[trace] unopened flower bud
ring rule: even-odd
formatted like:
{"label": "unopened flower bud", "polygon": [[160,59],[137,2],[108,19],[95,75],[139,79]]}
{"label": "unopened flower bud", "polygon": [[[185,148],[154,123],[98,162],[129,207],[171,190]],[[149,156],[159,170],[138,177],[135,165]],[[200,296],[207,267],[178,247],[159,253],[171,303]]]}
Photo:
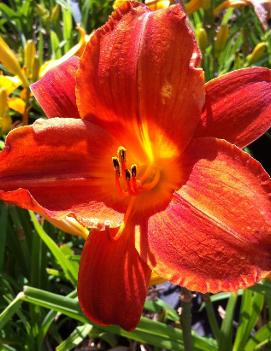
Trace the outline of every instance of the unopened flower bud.
{"label": "unopened flower bud", "polygon": [[17,58],[13,50],[11,50],[7,43],[6,43],[2,37],[0,37],[0,63],[1,63],[6,67],[8,71],[14,75],[19,77],[22,82],[24,86],[28,86],[28,83],[25,75],[21,68]]}
{"label": "unopened flower bud", "polygon": [[204,6],[204,1],[206,0],[190,0],[189,2],[185,4],[185,7],[186,11],[188,14],[189,15],[196,11]]}
{"label": "unopened flower bud", "polygon": [[0,88],[0,128],[1,132],[6,132],[11,129],[12,120],[8,113],[9,109],[8,104],[8,95],[6,89]]}
{"label": "unopened flower bud", "polygon": [[202,8],[206,10],[210,8],[211,6],[211,0],[202,0]]}
{"label": "unopened flower bud", "polygon": [[10,130],[12,126],[12,120],[9,114],[5,114],[7,115],[3,117],[0,117],[0,129],[2,133],[6,133],[6,132],[10,131]]}
{"label": "unopened flower bud", "polygon": [[24,66],[26,70],[27,75],[30,76],[32,72],[33,68],[33,65],[36,52],[35,44],[34,44],[33,40],[28,40],[24,48]]}
{"label": "unopened flower bud", "polygon": [[259,42],[254,48],[251,54],[247,56],[247,61],[250,63],[248,64],[252,64],[258,61],[263,57],[267,50],[267,43],[263,42]]}
{"label": "unopened flower bud", "polygon": [[40,68],[40,64],[39,59],[36,55],[34,58],[32,72],[32,81],[34,82],[38,80],[39,78]]}
{"label": "unopened flower bud", "polygon": [[2,88],[0,88],[0,117],[1,117],[5,116],[8,111],[8,95],[6,89]]}
{"label": "unopened flower bud", "polygon": [[224,48],[228,39],[229,35],[229,26],[226,24],[222,24],[217,34],[215,41],[215,51],[217,52],[221,52]]}
{"label": "unopened flower bud", "polygon": [[196,30],[196,35],[201,51],[205,51],[208,45],[208,37],[207,33],[205,29],[201,27]]}
{"label": "unopened flower bud", "polygon": [[54,23],[58,21],[57,20],[59,19],[60,12],[60,8],[61,9],[59,4],[56,4],[53,8],[51,13],[50,20],[50,21]]}

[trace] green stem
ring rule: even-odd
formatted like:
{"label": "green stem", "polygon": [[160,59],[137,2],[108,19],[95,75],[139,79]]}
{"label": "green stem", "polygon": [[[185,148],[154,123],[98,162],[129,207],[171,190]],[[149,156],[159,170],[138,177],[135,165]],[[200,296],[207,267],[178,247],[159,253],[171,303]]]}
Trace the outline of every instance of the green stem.
{"label": "green stem", "polygon": [[180,299],[181,299],[181,306],[182,308],[181,315],[180,319],[183,333],[183,337],[184,347],[185,351],[192,351],[194,350],[193,346],[192,333],[191,324],[192,320],[191,307],[192,295],[190,291],[185,288],[182,288],[182,291]]}
{"label": "green stem", "polygon": [[28,125],[29,121],[29,117],[30,101],[30,88],[28,87],[27,86],[26,91],[25,104],[25,108],[24,112],[22,116],[22,124],[24,125]]}
{"label": "green stem", "polygon": [[219,341],[221,337],[221,335],[217,320],[215,314],[215,313],[212,302],[211,301],[210,296],[211,295],[208,294],[204,295],[204,300],[206,308],[208,318],[211,329],[212,332],[217,341]]}

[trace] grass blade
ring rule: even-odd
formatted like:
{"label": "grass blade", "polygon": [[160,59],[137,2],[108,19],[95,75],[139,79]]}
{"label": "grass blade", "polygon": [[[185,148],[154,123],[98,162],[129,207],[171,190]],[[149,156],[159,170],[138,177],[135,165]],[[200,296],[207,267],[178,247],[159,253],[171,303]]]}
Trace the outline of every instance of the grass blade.
{"label": "grass blade", "polygon": [[226,312],[225,317],[222,323],[221,328],[221,336],[219,344],[219,351],[227,351],[232,350],[232,332],[234,313],[236,304],[238,296],[238,294],[236,293],[232,293],[227,304]]}
{"label": "grass blade", "polygon": [[[184,350],[182,334],[181,330],[149,319],[142,316],[140,323],[134,331],[129,332],[124,330],[117,326],[113,326],[103,327],[94,325],[100,330],[108,331],[135,341],[156,346],[156,347],[179,351]],[[78,304],[77,299],[74,299],[30,287],[25,287],[24,289],[23,300],[64,314],[84,324],[91,324],[86,317],[82,313]],[[196,351],[217,351],[215,340],[203,338],[193,334],[194,347]]]}
{"label": "grass blade", "polygon": [[19,293],[13,301],[4,309],[0,315],[0,330],[8,323],[13,316],[19,309],[21,306],[22,299],[23,293]]}
{"label": "grass blade", "polygon": [[61,250],[53,240],[44,230],[38,221],[34,213],[30,211],[29,211],[31,219],[33,223],[35,229],[40,237],[47,246],[54,256],[62,268],[67,278],[75,285],[76,285],[77,281],[77,275],[78,275],[76,267],[72,262],[70,262]]}
{"label": "grass blade", "polygon": [[73,349],[77,346],[86,338],[93,328],[93,326],[89,324],[85,324],[81,326],[79,326],[71,333],[69,337],[56,347],[56,351],[68,351]]}
{"label": "grass blade", "polygon": [[245,290],[242,299],[240,315],[240,320],[236,335],[234,344],[233,351],[243,351],[246,343],[260,315],[264,302],[264,296],[258,293],[254,292],[250,290]]}
{"label": "grass blade", "polygon": [[8,206],[3,203],[1,203],[0,206],[0,214],[1,212],[0,219],[0,243],[1,241],[0,250],[0,272],[2,272],[3,271],[5,254],[5,250],[7,234],[8,220]]}

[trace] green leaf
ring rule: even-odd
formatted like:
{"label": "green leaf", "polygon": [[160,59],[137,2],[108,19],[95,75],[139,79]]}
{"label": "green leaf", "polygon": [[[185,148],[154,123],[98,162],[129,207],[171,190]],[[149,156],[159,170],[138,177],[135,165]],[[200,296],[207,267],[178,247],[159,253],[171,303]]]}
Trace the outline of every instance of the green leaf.
{"label": "green leaf", "polygon": [[56,347],[56,351],[67,351],[71,350],[76,346],[77,346],[86,338],[93,328],[93,326],[89,324],[84,324],[84,325],[76,327],[74,331],[71,333],[69,337]]}
{"label": "green leaf", "polygon": [[[210,296],[210,300],[212,303],[215,302],[223,300],[230,298],[231,294],[230,292],[222,292]],[[200,310],[198,311],[202,311],[202,310],[207,307],[204,301],[201,305]],[[243,290],[241,289],[237,291],[238,296],[239,296],[243,294]]]}
{"label": "green leaf", "polygon": [[206,294],[204,297],[206,309],[207,314],[211,330],[216,340],[219,341],[221,338],[221,333],[218,324],[216,316],[213,305],[210,298],[209,294]]}
{"label": "green leaf", "polygon": [[[93,324],[98,329],[116,334],[138,342],[149,344],[161,348],[166,348],[166,349],[179,351],[184,350],[183,344],[182,331],[179,329],[142,317],[140,322],[134,331],[128,332],[117,326],[112,326],[104,327]],[[24,289],[23,300],[64,314],[84,324],[90,323],[80,310],[77,300],[30,287],[25,287]],[[212,339],[203,338],[198,336],[193,333],[193,337],[194,347],[196,351],[217,351],[216,342]]]}
{"label": "green leaf", "polygon": [[268,322],[268,323],[257,331],[254,336],[250,337],[250,338],[244,348],[244,351],[255,351],[257,345],[261,345],[262,343],[266,343],[271,342],[271,322]]}
{"label": "green leaf", "polygon": [[60,42],[56,33],[52,30],[50,32],[51,47],[52,53],[52,59],[59,59],[62,55],[61,51]]}
{"label": "green leaf", "polygon": [[62,7],[63,15],[63,36],[65,41],[65,45],[64,47],[65,53],[71,48],[72,42],[72,37],[73,31],[72,24],[72,15],[70,7],[70,5],[67,9],[63,8]]}
{"label": "green leaf", "polygon": [[10,19],[14,17],[18,17],[18,14],[13,10],[12,9],[12,8],[7,5],[3,3],[1,3],[0,6],[0,11],[4,13],[6,16],[10,18]]}
{"label": "green leaf", "polygon": [[[40,327],[37,344],[41,347],[43,341],[47,334],[49,329],[57,316],[58,316],[58,312],[52,310],[47,313],[40,326]],[[67,297],[72,298],[76,297],[77,292],[76,289],[75,290],[68,294]]]}
{"label": "green leaf", "polygon": [[152,300],[146,300],[144,306],[145,309],[151,312],[155,313],[159,313],[164,312],[164,318],[173,321],[179,321],[179,317],[176,311],[169,305],[162,300],[160,299],[154,301]]}
{"label": "green leaf", "polygon": [[237,331],[233,348],[233,351],[243,351],[246,343],[259,317],[263,307],[264,301],[264,296],[248,289],[243,292],[240,314],[240,319]]}
{"label": "green leaf", "polygon": [[21,306],[21,301],[23,294],[24,293],[19,293],[13,301],[4,309],[0,315],[0,331],[6,324],[6,323],[10,321],[10,320],[13,316],[19,309]]}
{"label": "green leaf", "polygon": [[263,281],[249,288],[251,290],[260,293],[264,295],[270,299],[271,299],[271,282],[268,280],[263,280]]}
{"label": "green leaf", "polygon": [[53,240],[44,230],[38,221],[35,215],[32,211],[29,211],[31,219],[33,223],[35,229],[42,240],[52,253],[63,270],[67,278],[75,285],[77,284],[77,277],[78,273],[76,267],[76,265],[69,261],[62,251],[61,250]]}
{"label": "green leaf", "polygon": [[236,304],[238,296],[238,294],[236,293],[232,293],[227,304],[226,310],[225,317],[223,320],[221,327],[221,337],[219,343],[219,351],[227,351],[232,350],[232,332],[234,313]]}
{"label": "green leaf", "polygon": [[0,272],[4,271],[3,270],[5,257],[6,239],[7,237],[8,217],[8,208],[6,204],[2,203],[0,205],[0,229],[1,227],[0,234],[0,244],[1,242],[0,249]]}

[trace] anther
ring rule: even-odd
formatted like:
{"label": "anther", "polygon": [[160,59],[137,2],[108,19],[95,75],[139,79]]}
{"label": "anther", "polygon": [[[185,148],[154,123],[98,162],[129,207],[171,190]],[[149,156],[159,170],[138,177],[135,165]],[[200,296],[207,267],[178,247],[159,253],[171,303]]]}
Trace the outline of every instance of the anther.
{"label": "anther", "polygon": [[126,169],[125,172],[125,177],[127,181],[130,181],[131,177],[131,173],[130,170]]}
{"label": "anther", "polygon": [[119,161],[117,157],[112,157],[113,166],[115,170],[119,170],[120,168]]}
{"label": "anther", "polygon": [[117,157],[112,157],[113,166],[115,170],[118,175],[119,177],[120,175],[120,166],[119,161]]}
{"label": "anther", "polygon": [[119,158],[121,161],[125,161],[126,159],[126,149],[123,147],[121,145],[118,149],[118,154]]}
{"label": "anther", "polygon": [[136,177],[137,172],[137,168],[136,164],[133,164],[131,167],[131,171],[132,177]]}
{"label": "anther", "polygon": [[136,177],[137,173],[137,168],[136,164],[133,164],[131,167],[131,172],[132,176],[131,187],[133,194],[137,194],[137,189],[138,189]]}

